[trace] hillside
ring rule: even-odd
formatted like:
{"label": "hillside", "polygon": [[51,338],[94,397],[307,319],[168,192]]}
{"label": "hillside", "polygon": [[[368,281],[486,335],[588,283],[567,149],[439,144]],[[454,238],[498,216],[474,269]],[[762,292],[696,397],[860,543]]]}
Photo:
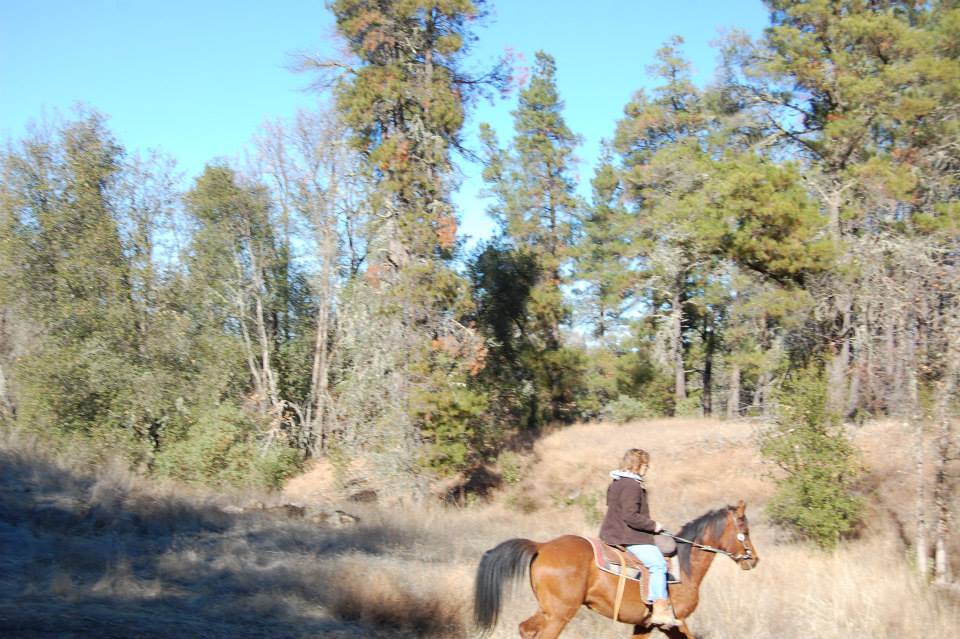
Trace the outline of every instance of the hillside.
{"label": "hillside", "polygon": [[[911,453],[896,422],[869,424],[854,433],[869,469],[863,489],[870,499],[870,517],[861,538],[828,555],[792,541],[765,521],[762,508],[772,489],[753,447],[753,424],[702,420],[662,420],[619,426],[604,424],[580,425],[553,432],[537,443],[528,455],[508,455],[500,472],[507,480],[488,503],[467,496],[467,506],[445,506],[397,498],[364,504],[344,501],[350,491],[338,490],[329,468],[320,467],[291,483],[286,496],[207,491],[173,484],[155,485],[112,466],[90,472],[9,433],[0,444],[0,637],[468,637],[473,570],[484,550],[511,536],[544,540],[563,533],[595,533],[608,471],[626,447],[643,446],[653,454],[650,484],[655,515],[673,528],[710,509],[745,498],[761,562],[756,571],[742,573],[727,561],[718,560],[705,581],[701,606],[689,624],[701,639],[875,636],[892,637],[903,633],[951,636],[960,613],[956,595],[920,586],[911,575],[903,537],[910,535]],[[528,586],[521,583],[509,600],[494,638],[516,637],[516,624],[535,609]],[[583,609],[563,637],[627,636],[625,626],[613,634],[612,622]],[[270,510],[269,506],[297,500],[307,508],[304,518],[297,509]],[[317,514],[340,509],[360,519],[318,519]],[[248,507],[259,500],[268,508]]]}

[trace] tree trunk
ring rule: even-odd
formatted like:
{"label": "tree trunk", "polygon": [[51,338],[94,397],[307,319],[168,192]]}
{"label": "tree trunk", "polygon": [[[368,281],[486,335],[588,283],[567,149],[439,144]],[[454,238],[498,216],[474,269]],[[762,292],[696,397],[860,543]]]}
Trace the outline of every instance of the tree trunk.
{"label": "tree trunk", "polygon": [[335,155],[331,162],[326,196],[319,204],[320,209],[314,212],[314,222],[320,233],[320,280],[318,290],[318,307],[313,370],[311,376],[311,407],[312,419],[309,425],[309,449],[313,454],[326,451],[328,447],[328,410],[330,313],[333,303],[333,282],[337,265],[337,233],[332,211],[338,198],[338,173]]}
{"label": "tree trunk", "polygon": [[730,373],[729,390],[727,405],[727,418],[732,419],[737,419],[740,415],[740,383],[741,371],[739,365],[736,364],[732,366]]}
{"label": "tree trunk", "polygon": [[247,325],[247,302],[243,293],[243,283],[242,268],[238,256],[234,256],[237,278],[234,301],[237,308],[237,316],[244,348],[244,352],[254,389],[258,410],[262,414],[267,413],[267,395],[262,377],[256,363],[256,355]]}
{"label": "tree trunk", "polygon": [[916,418],[915,423],[917,442],[916,442],[915,465],[916,483],[915,506],[916,538],[915,543],[915,557],[918,573],[925,580],[929,573],[929,566],[928,562],[929,548],[927,534],[926,514],[925,503],[926,498],[925,483],[925,451],[923,425],[922,420]]}
{"label": "tree trunk", "polygon": [[4,421],[12,417],[12,404],[9,398],[8,393],[7,379],[2,361],[0,364],[0,422]]}
{"label": "tree trunk", "polygon": [[865,356],[869,339],[866,325],[861,325],[855,332],[853,343],[852,360],[849,370],[849,384],[847,388],[847,397],[845,403],[845,416],[854,415],[861,407],[861,389],[864,370],[868,363]]}
{"label": "tree trunk", "polygon": [[671,294],[671,341],[674,370],[675,386],[675,408],[679,407],[687,398],[685,379],[685,373],[682,335],[683,313],[683,287],[684,275],[682,271],[676,275]]}
{"label": "tree trunk", "polygon": [[848,379],[851,348],[850,330],[851,324],[851,304],[849,298],[841,301],[841,307],[839,311],[841,322],[840,332],[834,345],[834,353],[828,368],[828,406],[830,410],[842,416],[846,416],[846,407],[849,384]]}
{"label": "tree trunk", "polygon": [[705,329],[705,343],[704,366],[702,380],[702,411],[704,416],[708,416],[712,415],[712,405],[713,363],[715,348],[715,344],[714,333],[710,326],[709,319],[707,319]]}
{"label": "tree trunk", "polygon": [[950,530],[951,506],[954,502],[946,468],[951,446],[951,420],[946,409],[946,401],[944,401],[944,408],[940,420],[940,432],[938,438],[934,492],[934,503],[937,513],[937,518],[935,526],[934,573],[935,582],[944,584],[951,582],[950,567],[947,545]]}
{"label": "tree trunk", "polygon": [[915,556],[918,573],[925,580],[929,573],[928,557],[929,553],[928,533],[926,518],[925,447],[923,420],[918,409],[919,400],[915,356],[915,344],[909,336],[906,345],[906,362],[908,403],[905,408],[908,416],[908,425],[911,420],[915,429],[915,476],[916,480],[915,499],[915,517],[916,527]]}
{"label": "tree trunk", "polygon": [[937,513],[935,532],[934,582],[943,584],[951,582],[950,563],[947,544],[952,516],[952,508],[955,502],[947,468],[953,446],[952,419],[950,404],[956,389],[956,377],[960,368],[960,345],[955,334],[959,327],[950,325],[960,323],[956,319],[957,309],[953,309],[954,317],[946,325],[948,347],[946,357],[945,378],[940,385],[937,406],[937,415],[939,426],[935,472],[934,503]]}
{"label": "tree trunk", "polygon": [[898,354],[898,349],[896,337],[897,334],[903,335],[899,314],[889,312],[886,320],[885,349],[885,368],[887,377],[886,381],[889,397],[885,407],[887,411],[892,411],[895,406],[904,406],[907,396],[902,367],[903,365],[902,359]]}

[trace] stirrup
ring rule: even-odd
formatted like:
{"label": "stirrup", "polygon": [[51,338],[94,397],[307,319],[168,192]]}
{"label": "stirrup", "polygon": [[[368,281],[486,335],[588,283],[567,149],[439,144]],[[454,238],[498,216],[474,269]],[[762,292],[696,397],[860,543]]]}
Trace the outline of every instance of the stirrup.
{"label": "stirrup", "polygon": [[666,558],[668,568],[666,578],[668,584],[677,584],[682,583],[680,576],[678,561],[674,555]]}

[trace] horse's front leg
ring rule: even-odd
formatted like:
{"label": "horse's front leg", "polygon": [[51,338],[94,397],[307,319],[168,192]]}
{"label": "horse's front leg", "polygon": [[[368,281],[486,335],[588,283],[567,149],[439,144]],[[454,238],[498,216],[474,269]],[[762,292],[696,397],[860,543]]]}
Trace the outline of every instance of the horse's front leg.
{"label": "horse's front leg", "polygon": [[630,639],[647,639],[652,636],[655,630],[659,630],[671,639],[695,639],[695,637],[686,625],[684,621],[680,621],[677,627],[666,629],[660,628],[656,626],[635,625]]}
{"label": "horse's front leg", "polygon": [[684,620],[680,620],[677,626],[667,629],[661,629],[670,639],[695,639],[695,637],[686,625]]}
{"label": "horse's front leg", "polygon": [[631,635],[631,639],[648,639],[652,635],[654,628],[653,626],[635,625],[633,629],[633,634]]}

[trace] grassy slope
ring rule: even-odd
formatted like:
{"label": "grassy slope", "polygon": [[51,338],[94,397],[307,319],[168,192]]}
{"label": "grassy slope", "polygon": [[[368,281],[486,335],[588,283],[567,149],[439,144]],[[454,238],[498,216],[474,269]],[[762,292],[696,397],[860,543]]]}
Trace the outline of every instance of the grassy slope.
{"label": "grassy slope", "polygon": [[[266,513],[226,514],[220,508],[259,497],[148,484],[115,467],[87,473],[12,436],[0,443],[0,637],[472,637],[468,624],[473,571],[482,551],[514,535],[543,540],[566,532],[594,534],[609,471],[626,447],[641,446],[654,454],[650,480],[654,515],[671,528],[717,506],[745,499],[762,562],[756,571],[743,573],[721,558],[706,579],[701,606],[690,625],[702,639],[876,636],[891,637],[905,633],[952,636],[960,611],[954,596],[920,587],[911,576],[901,535],[909,535],[912,456],[896,423],[872,424],[857,433],[871,470],[865,488],[872,494],[870,523],[862,538],[829,555],[792,542],[764,522],[762,506],[772,490],[752,446],[751,425],[697,420],[666,420],[624,426],[584,425],[563,429],[543,439],[525,460],[522,480],[501,490],[493,502],[461,509],[395,501],[383,506],[344,507],[362,518],[358,527],[334,529]],[[536,607],[528,587],[521,583],[510,598],[493,638],[516,637],[516,625]],[[583,609],[563,637],[626,636],[626,631]],[[310,495],[335,502],[327,470],[317,469],[324,482],[296,481],[297,499]]]}

